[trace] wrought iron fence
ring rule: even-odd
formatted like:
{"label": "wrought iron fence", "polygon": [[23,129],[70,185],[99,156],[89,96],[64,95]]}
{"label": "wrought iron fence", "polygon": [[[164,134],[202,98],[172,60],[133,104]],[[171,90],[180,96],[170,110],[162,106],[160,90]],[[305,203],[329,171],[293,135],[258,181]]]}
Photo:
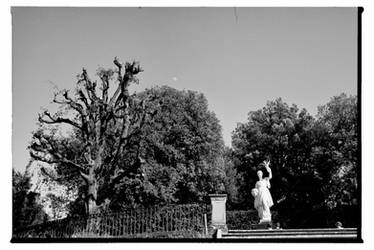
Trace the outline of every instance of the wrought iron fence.
{"label": "wrought iron fence", "polygon": [[206,226],[204,218],[204,214],[209,213],[210,207],[204,204],[190,204],[186,205],[176,205],[149,207],[148,208],[140,207],[136,209],[127,209],[122,212],[94,214],[85,218],[69,217],[60,220],[52,221],[15,231],[14,238],[76,238],[99,237],[152,237],[153,233],[174,232],[186,232],[204,234]]}

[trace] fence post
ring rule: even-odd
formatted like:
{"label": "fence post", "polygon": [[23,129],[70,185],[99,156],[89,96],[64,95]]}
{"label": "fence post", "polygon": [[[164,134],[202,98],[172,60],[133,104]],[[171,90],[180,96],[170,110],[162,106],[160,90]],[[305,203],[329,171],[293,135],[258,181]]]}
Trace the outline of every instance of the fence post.
{"label": "fence post", "polygon": [[204,223],[205,235],[208,235],[208,230],[207,219],[207,215],[205,212],[203,216],[204,218]]}
{"label": "fence post", "polygon": [[226,205],[227,195],[225,194],[213,194],[209,195],[210,199],[211,199],[212,211],[212,216],[211,220],[212,220],[211,224],[214,230],[215,229],[219,229],[223,231],[221,232],[227,232],[228,230],[226,223]]}

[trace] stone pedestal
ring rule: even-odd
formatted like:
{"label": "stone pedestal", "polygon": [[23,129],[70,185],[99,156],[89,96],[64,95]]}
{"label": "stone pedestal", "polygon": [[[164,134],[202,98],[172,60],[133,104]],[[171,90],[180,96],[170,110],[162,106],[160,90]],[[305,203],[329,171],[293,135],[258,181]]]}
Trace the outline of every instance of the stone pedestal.
{"label": "stone pedestal", "polygon": [[211,199],[212,211],[212,225],[213,229],[215,229],[219,230],[223,232],[227,232],[228,230],[226,223],[226,205],[227,195],[225,194],[213,194],[209,195],[210,199]]}

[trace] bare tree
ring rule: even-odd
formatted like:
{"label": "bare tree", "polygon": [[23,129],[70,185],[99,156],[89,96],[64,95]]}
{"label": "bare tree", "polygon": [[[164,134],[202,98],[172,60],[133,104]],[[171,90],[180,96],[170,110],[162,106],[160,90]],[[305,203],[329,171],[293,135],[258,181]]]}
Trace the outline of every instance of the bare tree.
{"label": "bare tree", "polygon": [[[86,210],[88,214],[93,213],[97,206],[98,181],[102,181],[102,174],[106,172],[106,184],[110,185],[120,180],[126,173],[121,167],[120,156],[129,143],[130,139],[140,132],[145,123],[150,122],[156,111],[146,105],[155,97],[148,95],[146,99],[139,100],[128,92],[131,83],[139,83],[137,76],[142,70],[137,62],[121,64],[115,57],[114,62],[116,69],[98,69],[97,74],[101,83],[101,88],[97,88],[97,81],[91,80],[85,68],[78,77],[75,94],[71,96],[68,90],[63,90],[55,93],[53,102],[59,105],[61,111],[67,109],[68,113],[59,111],[53,114],[46,110],[39,117],[39,121],[42,126],[61,126],[65,124],[72,127],[80,142],[73,146],[66,137],[58,139],[55,135],[41,129],[33,134],[33,139],[29,147],[31,157],[36,160],[64,167],[76,172],[84,181],[86,189]],[[110,85],[117,85],[113,95],[109,94]],[[137,157],[141,159],[138,152]]]}

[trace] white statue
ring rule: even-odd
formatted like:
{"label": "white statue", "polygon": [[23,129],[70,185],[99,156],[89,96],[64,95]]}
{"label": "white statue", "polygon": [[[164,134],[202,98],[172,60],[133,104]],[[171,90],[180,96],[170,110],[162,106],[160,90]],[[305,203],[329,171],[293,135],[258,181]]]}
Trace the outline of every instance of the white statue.
{"label": "white statue", "polygon": [[250,191],[255,199],[254,204],[254,206],[258,212],[258,215],[260,219],[260,223],[269,222],[271,222],[271,214],[270,209],[273,205],[273,202],[272,197],[269,190],[270,186],[270,179],[272,178],[272,174],[271,170],[269,166],[270,165],[270,161],[268,160],[263,162],[264,165],[270,176],[263,178],[263,173],[261,170],[257,171],[257,175],[259,179],[256,183],[255,188]]}

